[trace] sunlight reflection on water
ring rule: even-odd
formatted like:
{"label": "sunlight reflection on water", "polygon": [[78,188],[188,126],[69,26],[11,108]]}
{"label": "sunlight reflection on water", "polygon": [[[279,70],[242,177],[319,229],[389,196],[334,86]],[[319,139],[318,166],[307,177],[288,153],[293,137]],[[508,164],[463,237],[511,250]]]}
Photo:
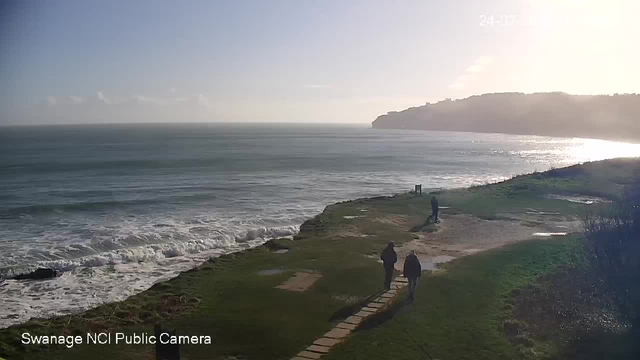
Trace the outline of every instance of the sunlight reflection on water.
{"label": "sunlight reflection on water", "polygon": [[[532,144],[536,144],[540,148],[515,151],[510,152],[511,155],[527,159],[527,158],[534,162],[538,159],[544,159],[550,162],[550,165],[555,167],[587,162],[616,158],[625,158],[640,157],[640,144],[636,144],[602,140],[577,138],[569,139],[540,138],[533,140],[529,139],[520,141],[521,143]],[[537,169],[543,171],[548,169]]]}
{"label": "sunlight reflection on water", "polygon": [[567,152],[569,156],[575,159],[574,162],[594,161],[620,157],[640,157],[640,144],[634,144],[601,140],[585,139],[576,139],[577,143]]}

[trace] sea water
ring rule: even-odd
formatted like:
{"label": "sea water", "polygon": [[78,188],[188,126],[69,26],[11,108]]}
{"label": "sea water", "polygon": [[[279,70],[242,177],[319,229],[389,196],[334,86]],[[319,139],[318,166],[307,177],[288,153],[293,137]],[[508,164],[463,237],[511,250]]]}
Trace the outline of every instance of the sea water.
{"label": "sea water", "polygon": [[493,134],[379,130],[353,125],[241,124],[149,124],[0,128],[0,276],[8,277],[44,266],[62,271],[64,275],[49,281],[0,280],[0,328],[36,317],[45,317],[90,308],[106,302],[122,300],[217,255],[258,245],[270,238],[293,236],[301,223],[335,201],[411,191],[414,184],[422,184],[425,190],[466,186],[499,181],[515,175],[615,156],[640,156],[640,146],[591,140]]}

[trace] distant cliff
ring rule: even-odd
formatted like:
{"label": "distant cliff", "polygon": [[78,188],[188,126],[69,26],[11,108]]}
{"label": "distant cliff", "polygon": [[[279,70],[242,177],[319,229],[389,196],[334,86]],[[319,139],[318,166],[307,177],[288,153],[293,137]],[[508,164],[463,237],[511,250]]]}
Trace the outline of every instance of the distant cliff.
{"label": "distant cliff", "polygon": [[446,100],[379,116],[373,123],[373,129],[404,129],[433,130],[533,135],[606,139],[640,142],[640,94],[610,95],[571,95],[564,93],[537,93],[533,94],[513,93],[497,93],[480,95],[458,100]]}

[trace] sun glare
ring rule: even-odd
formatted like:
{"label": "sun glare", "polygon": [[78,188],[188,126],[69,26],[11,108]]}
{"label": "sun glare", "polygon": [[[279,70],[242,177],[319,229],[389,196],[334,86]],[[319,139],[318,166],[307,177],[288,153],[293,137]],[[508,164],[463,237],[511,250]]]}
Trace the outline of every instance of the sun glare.
{"label": "sun glare", "polygon": [[621,157],[640,157],[640,144],[636,144],[599,140],[587,139],[589,140],[579,140],[582,144],[571,148],[570,154],[577,162],[594,161],[602,160]]}

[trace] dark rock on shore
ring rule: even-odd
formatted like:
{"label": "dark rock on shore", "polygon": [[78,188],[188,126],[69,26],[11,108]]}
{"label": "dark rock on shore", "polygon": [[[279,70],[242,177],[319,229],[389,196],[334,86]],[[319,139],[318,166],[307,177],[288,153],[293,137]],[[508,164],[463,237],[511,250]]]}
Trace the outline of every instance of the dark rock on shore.
{"label": "dark rock on shore", "polygon": [[289,248],[290,247],[282,244],[278,241],[274,239],[270,239],[262,245],[268,249],[268,250],[273,251],[284,250],[288,250]]}
{"label": "dark rock on shore", "polygon": [[15,280],[40,280],[54,278],[59,275],[56,270],[48,268],[39,268],[32,272],[18,275],[13,278]]}

